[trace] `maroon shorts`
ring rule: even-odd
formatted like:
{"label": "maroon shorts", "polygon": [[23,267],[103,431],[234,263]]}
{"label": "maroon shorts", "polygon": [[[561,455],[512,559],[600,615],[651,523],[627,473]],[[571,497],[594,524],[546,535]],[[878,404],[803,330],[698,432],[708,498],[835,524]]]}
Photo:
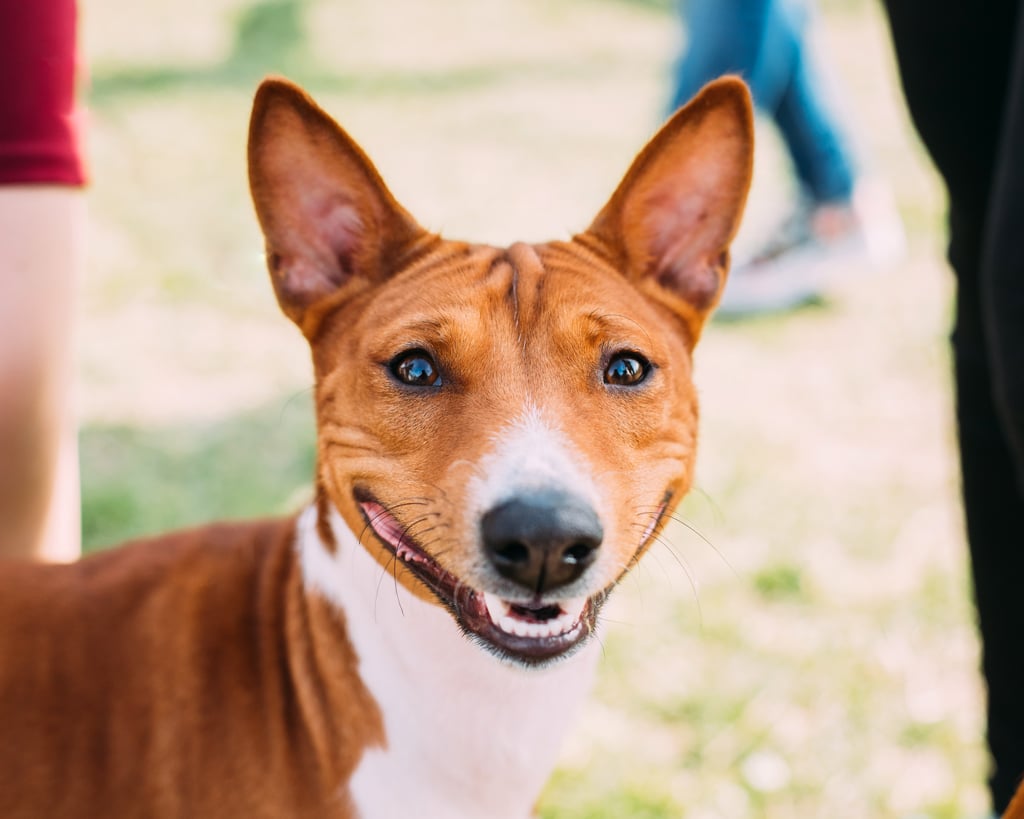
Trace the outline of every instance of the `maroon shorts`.
{"label": "maroon shorts", "polygon": [[0,0],[0,184],[53,184],[80,186],[85,182],[84,165],[79,147],[80,113],[75,104],[76,32],[76,0]]}

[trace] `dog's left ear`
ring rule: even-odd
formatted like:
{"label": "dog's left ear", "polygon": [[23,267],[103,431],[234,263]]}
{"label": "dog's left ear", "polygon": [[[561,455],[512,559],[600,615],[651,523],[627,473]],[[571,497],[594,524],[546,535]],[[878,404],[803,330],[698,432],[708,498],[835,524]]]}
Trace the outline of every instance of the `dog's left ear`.
{"label": "dog's left ear", "polygon": [[266,79],[257,90],[250,123],[248,152],[250,187],[257,215],[266,240],[267,261],[279,305],[309,336],[314,332],[329,296],[354,281],[375,282],[385,276],[405,248],[428,233],[398,204],[363,151],[303,90],[284,79]]}
{"label": "dog's left ear", "polygon": [[737,231],[750,184],[753,164],[754,126],[749,92],[741,80],[729,76],[707,85],[695,98],[673,116],[638,155],[619,186],[586,233],[611,252],[621,270],[641,288],[679,313],[689,327],[692,343],[696,342],[706,317],[718,302],[728,269],[730,244]]}

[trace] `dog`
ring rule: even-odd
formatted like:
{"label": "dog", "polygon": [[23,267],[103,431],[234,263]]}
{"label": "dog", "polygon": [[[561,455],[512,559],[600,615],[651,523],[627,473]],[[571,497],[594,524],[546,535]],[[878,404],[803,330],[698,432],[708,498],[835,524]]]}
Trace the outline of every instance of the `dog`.
{"label": "dog", "polygon": [[7,562],[0,572],[0,817],[320,817],[494,819],[530,816],[595,666],[599,614],[610,592],[654,541],[692,481],[698,410],[691,374],[693,349],[723,287],[752,172],[753,128],[749,94],[737,78],[716,80],[669,120],[645,147],[589,228],[569,240],[502,248],[447,240],[421,227],[395,199],[359,146],[297,86],[271,77],[257,90],[251,119],[248,158],[251,189],[277,301],[312,347],[318,437],[314,501],[292,519],[216,524],[135,543],[61,567]]}

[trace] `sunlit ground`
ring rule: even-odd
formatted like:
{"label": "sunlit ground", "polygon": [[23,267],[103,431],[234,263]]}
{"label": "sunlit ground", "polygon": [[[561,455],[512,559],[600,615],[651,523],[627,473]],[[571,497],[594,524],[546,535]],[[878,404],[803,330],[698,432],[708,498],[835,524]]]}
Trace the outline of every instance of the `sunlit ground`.
{"label": "sunlit ground", "polygon": [[[949,817],[978,817],[985,811],[982,697],[958,503],[946,342],[952,282],[942,260],[944,197],[906,123],[884,27],[874,2],[825,3],[815,40],[835,63],[837,98],[869,170],[893,188],[909,232],[910,254],[899,266],[855,272],[828,302],[780,318],[711,326],[697,354],[704,424],[696,488],[662,544],[627,582],[610,610],[601,676],[541,804],[544,817]],[[91,69],[92,231],[79,331],[84,523],[89,548],[196,520],[293,511],[306,495],[312,468],[311,377],[304,342],[273,304],[246,189],[243,152],[249,105],[258,77],[275,70],[303,82],[366,148],[398,197],[424,224],[454,236],[497,241],[561,238],[587,225],[662,116],[671,58],[682,37],[667,5],[619,0],[490,0],[319,2],[207,0],[108,0],[85,7],[85,41]],[[765,126],[749,223],[741,245],[750,248],[783,210],[789,192],[777,145]]]}

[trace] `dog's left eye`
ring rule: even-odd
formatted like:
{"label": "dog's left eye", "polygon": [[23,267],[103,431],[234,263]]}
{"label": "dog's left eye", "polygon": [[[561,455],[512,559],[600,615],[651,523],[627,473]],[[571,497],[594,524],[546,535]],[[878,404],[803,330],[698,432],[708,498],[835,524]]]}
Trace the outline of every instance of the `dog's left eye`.
{"label": "dog's left eye", "polygon": [[640,383],[645,380],[650,370],[650,363],[637,353],[627,352],[621,352],[612,357],[604,372],[604,380],[606,384],[618,386],[632,386]]}
{"label": "dog's left eye", "polygon": [[438,386],[442,383],[438,369],[430,355],[421,350],[414,350],[400,354],[390,363],[389,367],[392,373],[397,379],[406,384],[419,387]]}

